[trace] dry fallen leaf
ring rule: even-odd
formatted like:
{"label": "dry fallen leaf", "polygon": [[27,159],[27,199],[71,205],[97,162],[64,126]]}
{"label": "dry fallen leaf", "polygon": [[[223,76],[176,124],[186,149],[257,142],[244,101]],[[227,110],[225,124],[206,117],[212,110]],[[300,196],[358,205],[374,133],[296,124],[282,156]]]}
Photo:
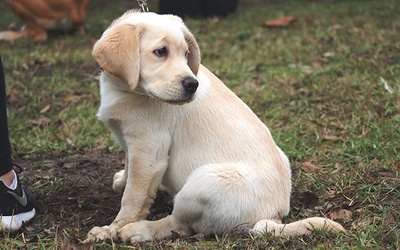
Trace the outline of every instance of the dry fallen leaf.
{"label": "dry fallen leaf", "polygon": [[388,171],[382,171],[378,173],[380,174],[379,175],[384,178],[395,178],[395,174]]}
{"label": "dry fallen leaf", "polygon": [[40,118],[35,120],[32,119],[28,119],[28,124],[29,124],[42,127],[47,127],[49,125],[50,121],[50,119],[45,117]]}
{"label": "dry fallen leaf", "polygon": [[68,138],[65,138],[66,141],[68,145],[75,146],[73,141],[71,140],[73,139],[71,139],[67,137]]}
{"label": "dry fallen leaf", "polygon": [[364,231],[371,228],[371,221],[368,219],[361,220],[363,219],[359,220],[356,220],[351,223],[351,228],[354,229],[358,230],[359,231]]}
{"label": "dry fallen leaf", "polygon": [[339,169],[343,167],[343,164],[339,162],[338,162],[336,163],[335,164],[335,169]]}
{"label": "dry fallen leaf", "polygon": [[76,164],[73,162],[67,162],[63,164],[63,168],[69,169],[73,169],[74,168]]}
{"label": "dry fallen leaf", "polygon": [[396,223],[396,219],[392,213],[387,214],[382,220],[382,223],[383,225],[394,224]]}
{"label": "dry fallen leaf", "polygon": [[41,115],[42,114],[45,113],[50,110],[51,106],[49,104],[47,105],[43,108],[40,110]]}
{"label": "dry fallen leaf", "polygon": [[91,148],[90,151],[94,153],[103,151],[107,149],[107,146],[99,146],[97,147]]}
{"label": "dry fallen leaf", "polygon": [[300,167],[301,168],[304,170],[310,171],[312,172],[320,170],[318,169],[320,168],[314,165],[310,162],[303,162]]}
{"label": "dry fallen leaf", "polygon": [[294,22],[297,21],[297,18],[291,17],[282,17],[268,21],[267,20],[264,24],[265,27],[285,27]]}
{"label": "dry fallen leaf", "polygon": [[338,24],[336,24],[332,26],[330,28],[331,31],[336,31],[342,29],[342,26]]}
{"label": "dry fallen leaf", "polygon": [[353,213],[349,210],[345,209],[339,209],[341,210],[333,211],[330,214],[330,218],[333,220],[341,219],[342,220],[351,220],[352,214]]}
{"label": "dry fallen leaf", "polygon": [[322,137],[326,140],[336,140],[339,138],[337,136],[328,134],[326,134]]}
{"label": "dry fallen leaf", "polygon": [[375,178],[369,174],[368,173],[364,173],[364,177],[370,181],[375,181]]}

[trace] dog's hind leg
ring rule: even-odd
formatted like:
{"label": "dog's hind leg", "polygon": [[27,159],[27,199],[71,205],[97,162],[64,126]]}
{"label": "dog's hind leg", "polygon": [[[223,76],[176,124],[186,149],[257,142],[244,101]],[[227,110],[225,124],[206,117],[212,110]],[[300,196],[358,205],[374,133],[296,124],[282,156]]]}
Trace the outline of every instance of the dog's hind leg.
{"label": "dog's hind leg", "polygon": [[256,223],[252,231],[254,233],[270,233],[276,236],[285,235],[285,236],[308,235],[312,233],[312,231],[318,229],[326,231],[339,232],[345,232],[346,230],[340,224],[329,219],[324,218],[320,217],[311,217],[298,221],[286,224],[281,223],[280,221],[274,220],[265,219],[260,221]]}
{"label": "dog's hind leg", "polygon": [[248,227],[254,220],[253,216],[257,216],[257,206],[255,205],[252,184],[254,184],[244,166],[237,164],[209,164],[197,168],[189,177],[186,183],[174,199],[174,207],[172,214],[180,223],[188,227],[195,233],[202,233],[205,235],[210,235],[215,234],[222,235],[227,233],[238,226],[243,226]]}
{"label": "dog's hind leg", "polygon": [[237,226],[250,221],[250,218],[252,202],[246,200],[246,197],[251,197],[249,191],[249,185],[245,175],[241,170],[240,166],[233,164],[211,164],[205,165],[195,170],[189,177],[185,185],[174,198],[174,208],[171,215],[157,221],[141,221],[128,224],[119,230],[119,235],[122,240],[134,242],[139,241],[147,241],[155,239],[162,239],[170,236],[174,230],[181,235],[189,235],[195,233],[204,233],[205,235],[218,234],[223,234],[228,232]]}

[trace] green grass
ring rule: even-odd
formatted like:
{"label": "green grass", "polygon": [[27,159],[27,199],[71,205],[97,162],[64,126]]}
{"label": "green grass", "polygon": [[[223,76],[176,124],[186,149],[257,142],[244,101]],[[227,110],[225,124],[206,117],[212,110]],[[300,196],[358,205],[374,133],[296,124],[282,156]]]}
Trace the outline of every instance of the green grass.
{"label": "green grass", "polygon": [[[198,40],[202,53],[202,62],[238,94],[269,127],[278,145],[288,154],[293,167],[293,203],[289,221],[319,213],[297,206],[297,201],[303,192],[310,192],[318,196],[326,212],[344,209],[352,212],[352,216],[337,219],[346,227],[347,233],[337,235],[320,233],[310,236],[288,238],[275,238],[268,236],[258,236],[254,238],[229,236],[216,239],[202,239],[190,243],[180,240],[170,244],[152,243],[140,246],[146,249],[160,249],[167,246],[179,249],[234,249],[238,248],[255,249],[269,248],[276,249],[310,248],[315,249],[400,249],[400,175],[400,100],[399,95],[400,73],[400,5],[396,0],[378,1],[292,1],[251,2],[225,19],[185,20]],[[63,152],[78,149],[86,151],[106,145],[110,150],[116,150],[107,130],[95,117],[99,104],[97,80],[98,68],[91,55],[92,45],[111,21],[123,13],[127,6],[110,3],[107,8],[89,11],[87,21],[89,29],[87,34],[82,36],[61,35],[39,44],[23,41],[11,43],[0,42],[0,52],[5,66],[9,101],[9,127],[15,155],[38,155],[44,152]],[[1,240],[0,249],[14,248],[43,249],[60,247],[60,238],[48,238],[26,245],[20,237],[6,237]],[[286,15],[298,18],[297,22],[285,29],[268,29],[261,26],[264,21]],[[20,22],[11,12],[4,12],[0,17],[0,27],[5,30],[10,22]],[[119,248],[128,249],[132,247],[118,244],[114,245],[98,244],[99,249]],[[318,169],[310,172],[300,166],[305,162],[312,162]],[[385,80],[393,91],[387,91],[381,79]],[[5,8],[1,1],[0,8]]]}

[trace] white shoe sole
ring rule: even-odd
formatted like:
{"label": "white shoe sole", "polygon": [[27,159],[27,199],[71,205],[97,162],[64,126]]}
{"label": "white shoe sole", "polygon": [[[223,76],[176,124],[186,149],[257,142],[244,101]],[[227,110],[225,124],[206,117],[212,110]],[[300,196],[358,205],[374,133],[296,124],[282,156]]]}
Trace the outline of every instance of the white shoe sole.
{"label": "white shoe sole", "polygon": [[20,229],[23,223],[27,222],[32,219],[35,215],[35,208],[34,208],[30,211],[10,216],[1,216],[0,232],[14,232]]}

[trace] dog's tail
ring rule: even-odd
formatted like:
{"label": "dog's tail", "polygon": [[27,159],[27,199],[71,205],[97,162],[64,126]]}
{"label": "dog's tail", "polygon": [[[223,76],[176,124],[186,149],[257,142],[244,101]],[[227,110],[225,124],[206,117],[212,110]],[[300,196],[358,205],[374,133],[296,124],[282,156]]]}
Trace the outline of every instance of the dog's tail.
{"label": "dog's tail", "polygon": [[270,220],[268,219],[262,220],[256,223],[252,231],[256,233],[270,233],[276,236],[289,236],[306,235],[311,234],[313,230],[318,229],[326,231],[339,232],[345,232],[346,230],[340,224],[329,219],[324,218],[320,217],[313,217],[286,224],[282,224],[279,220]]}

